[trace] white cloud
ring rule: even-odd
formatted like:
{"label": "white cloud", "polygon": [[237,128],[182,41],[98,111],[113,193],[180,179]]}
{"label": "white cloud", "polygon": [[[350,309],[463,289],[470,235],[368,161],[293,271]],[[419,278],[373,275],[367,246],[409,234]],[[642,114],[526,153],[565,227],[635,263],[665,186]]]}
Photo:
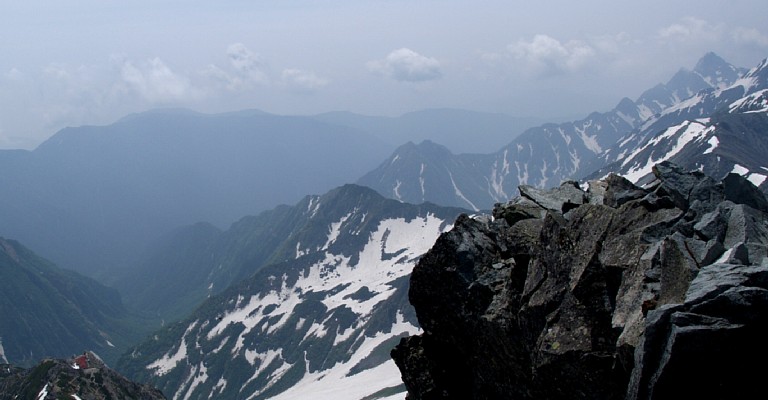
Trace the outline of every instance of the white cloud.
{"label": "white cloud", "polygon": [[328,84],[328,80],[324,78],[317,76],[314,72],[297,69],[285,69],[282,73],[282,82],[293,90],[304,92],[311,92],[320,89]]}
{"label": "white cloud", "polygon": [[216,65],[212,64],[202,71],[203,76],[210,78],[217,82],[224,85],[225,88],[232,91],[240,91],[252,89],[256,85],[265,85],[270,84],[269,69],[263,57],[247,48],[243,43],[235,43],[228,46],[226,52],[229,62],[229,66],[226,70]]}
{"label": "white cloud", "polygon": [[574,40],[563,42],[544,34],[536,34],[531,41],[521,40],[506,47],[515,61],[522,62],[526,69],[538,75],[549,76],[579,69],[588,64],[596,55],[595,49],[586,42],[579,40]]}
{"label": "white cloud", "polygon": [[173,72],[163,61],[158,58],[153,58],[145,62],[138,66],[129,61],[124,61],[121,67],[120,74],[123,83],[147,100],[151,102],[164,102],[184,100],[192,100],[199,96],[191,86],[187,78]]}
{"label": "white cloud", "polygon": [[744,28],[740,27],[733,30],[731,34],[732,39],[738,43],[743,44],[752,45],[756,45],[760,47],[768,47],[768,36],[762,33],[754,28]]}
{"label": "white cloud", "polygon": [[658,30],[657,37],[663,42],[690,43],[713,43],[718,41],[722,38],[724,29],[723,25],[715,23],[695,17],[684,17],[678,22]]}
{"label": "white cloud", "polygon": [[236,43],[228,46],[227,50],[227,54],[230,60],[232,66],[246,82],[259,83],[266,83],[269,81],[267,71],[267,66],[262,57],[258,54],[254,53],[241,43]]}
{"label": "white cloud", "polygon": [[442,76],[441,65],[439,61],[433,58],[427,57],[407,48],[402,48],[397,50],[392,51],[385,59],[367,62],[367,66],[370,71],[382,74],[398,81],[413,82],[419,82],[440,79]]}
{"label": "white cloud", "polygon": [[12,67],[11,69],[7,71],[4,75],[5,78],[12,81],[19,81],[23,79],[25,75],[20,70],[15,67]]}
{"label": "white cloud", "polygon": [[706,21],[693,17],[685,17],[682,21],[663,28],[659,29],[658,34],[659,38],[666,39],[686,39],[697,36],[707,25]]}

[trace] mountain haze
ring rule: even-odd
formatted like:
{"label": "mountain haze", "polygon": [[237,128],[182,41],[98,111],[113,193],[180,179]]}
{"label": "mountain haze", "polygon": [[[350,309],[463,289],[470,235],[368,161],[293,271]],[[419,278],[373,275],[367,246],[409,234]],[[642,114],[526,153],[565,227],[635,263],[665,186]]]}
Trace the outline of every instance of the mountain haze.
{"label": "mountain haze", "polygon": [[371,136],[348,128],[301,117],[283,117],[255,111],[208,115],[182,110],[158,110],[129,116],[109,126],[88,126],[63,129],[33,151],[0,151],[0,167],[4,172],[0,178],[0,218],[4,235],[18,238],[60,265],[93,275],[115,276],[104,271],[127,265],[152,240],[182,225],[206,220],[218,226],[226,226],[244,215],[254,214],[279,204],[297,201],[307,193],[320,192],[353,180],[359,171],[373,168],[391,149]]}
{"label": "mountain haze", "polygon": [[344,112],[334,112],[317,115],[312,117],[319,120],[353,128],[373,134],[383,141],[395,147],[408,142],[419,142],[427,140],[439,143],[448,148],[454,153],[486,153],[495,151],[507,144],[527,128],[537,125],[544,121],[536,118],[518,118],[503,114],[480,112],[458,109],[441,108],[416,111],[404,114],[398,117],[381,117],[367,116]]}
{"label": "mountain haze", "polygon": [[142,321],[130,315],[123,306],[117,292],[75,272],[61,269],[36,254],[16,241],[0,238],[0,322],[0,361],[28,367],[44,357],[66,357],[90,349],[97,352],[110,361],[116,360],[118,355],[130,344],[134,343],[142,332]]}

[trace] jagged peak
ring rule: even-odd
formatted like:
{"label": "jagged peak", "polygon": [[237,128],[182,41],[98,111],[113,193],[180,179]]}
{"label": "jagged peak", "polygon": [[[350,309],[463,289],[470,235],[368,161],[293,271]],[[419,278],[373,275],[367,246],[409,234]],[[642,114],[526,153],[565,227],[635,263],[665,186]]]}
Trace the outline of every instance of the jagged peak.
{"label": "jagged peak", "polygon": [[733,68],[733,66],[715,53],[713,52],[708,52],[703,56],[699,59],[694,68],[694,72],[697,72],[701,74],[705,74],[715,69],[728,68]]}
{"label": "jagged peak", "polygon": [[624,97],[619,102],[614,109],[615,111],[630,115],[637,113],[637,106],[635,102],[628,98]]}

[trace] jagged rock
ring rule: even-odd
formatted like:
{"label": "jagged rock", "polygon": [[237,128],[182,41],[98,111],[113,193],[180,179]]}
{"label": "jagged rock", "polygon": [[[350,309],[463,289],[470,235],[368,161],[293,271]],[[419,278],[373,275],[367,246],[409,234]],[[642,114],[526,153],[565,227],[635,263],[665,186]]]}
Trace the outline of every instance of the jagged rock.
{"label": "jagged rock", "polygon": [[571,181],[566,181],[558,187],[547,190],[541,189],[528,185],[521,185],[519,189],[521,196],[530,200],[542,207],[549,210],[565,212],[587,202],[587,198],[585,194],[579,187],[578,183]]}
{"label": "jagged rock", "polygon": [[644,197],[647,193],[625,178],[615,174],[610,174],[605,180],[606,187],[603,204],[616,208],[629,201],[638,199]]}
{"label": "jagged rock", "polygon": [[765,395],[761,383],[764,374],[754,361],[768,357],[768,350],[761,344],[768,333],[768,267],[730,264],[713,264],[703,268],[691,284],[683,304],[670,305],[650,312],[643,342],[637,349],[636,362],[627,391],[627,399],[704,398],[757,398]]}
{"label": "jagged rock", "polygon": [[678,166],[666,161],[653,166],[653,173],[660,182],[656,189],[656,194],[662,197],[668,197],[674,202],[675,206],[687,212],[690,205],[696,200],[706,203],[699,208],[709,208],[704,205],[716,204],[724,199],[722,184],[719,185],[711,178],[698,171],[687,172],[683,170]]}
{"label": "jagged rock", "polygon": [[525,219],[538,218],[543,218],[546,212],[546,209],[533,201],[522,197],[518,197],[511,201],[504,207],[495,207],[493,213],[494,218],[502,218],[506,220],[509,225],[513,225],[517,222]]}
{"label": "jagged rock", "polygon": [[119,399],[154,400],[165,399],[164,395],[158,390],[148,385],[132,382],[105,365],[98,356],[91,352],[87,352],[82,355],[69,360],[55,359],[46,359],[36,366],[30,369],[13,368],[6,365],[0,373],[0,400],[13,399],[36,399],[40,400],[57,399],[81,399],[86,400]]}
{"label": "jagged rock", "polygon": [[[453,230],[443,234],[412,272],[410,295],[424,333],[401,341],[392,354],[403,375],[410,399],[568,399],[669,398],[685,387],[705,398],[712,392],[724,397],[748,393],[759,386],[760,379],[744,379],[736,374],[764,359],[766,351],[749,352],[745,349],[764,346],[757,339],[768,331],[768,252],[768,215],[759,209],[759,199],[733,197],[742,181],[732,180],[729,187],[699,173],[685,171],[667,162],[653,168],[658,181],[642,189],[617,176],[590,184],[587,194],[569,182],[548,192],[521,186],[522,199],[495,206],[493,220],[459,217]],[[708,382],[691,390],[688,382],[699,381],[704,376]],[[743,375],[755,378],[758,368]]]}
{"label": "jagged rock", "polygon": [[761,191],[745,178],[735,173],[729,173],[723,180],[725,198],[732,201],[741,203],[764,212],[768,212],[768,202]]}

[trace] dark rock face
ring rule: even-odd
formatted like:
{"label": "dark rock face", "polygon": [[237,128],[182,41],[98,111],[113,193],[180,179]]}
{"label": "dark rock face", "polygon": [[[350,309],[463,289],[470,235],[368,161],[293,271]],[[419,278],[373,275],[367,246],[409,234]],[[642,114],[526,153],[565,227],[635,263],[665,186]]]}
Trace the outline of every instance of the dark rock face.
{"label": "dark rock face", "polygon": [[70,360],[48,359],[28,370],[14,367],[6,364],[0,365],[0,400],[11,399],[36,399],[40,400],[55,399],[77,399],[90,400],[115,399],[160,400],[166,398],[160,391],[149,386],[132,382],[108,367],[93,353],[88,352],[81,356]]}
{"label": "dark rock face", "polygon": [[404,339],[391,353],[401,371],[411,399],[575,399],[650,399],[695,392],[704,397],[747,394],[761,383],[758,370],[749,368],[768,354],[758,339],[768,334],[768,214],[759,208],[765,201],[754,188],[738,187],[750,182],[732,179],[725,184],[698,173],[687,172],[664,162],[654,169],[656,180],[651,188],[639,188],[617,175],[591,185],[585,193],[569,182],[548,192],[520,189],[526,198],[495,206],[493,218],[460,216],[453,230],[443,235],[412,272],[410,298],[425,333]]}

